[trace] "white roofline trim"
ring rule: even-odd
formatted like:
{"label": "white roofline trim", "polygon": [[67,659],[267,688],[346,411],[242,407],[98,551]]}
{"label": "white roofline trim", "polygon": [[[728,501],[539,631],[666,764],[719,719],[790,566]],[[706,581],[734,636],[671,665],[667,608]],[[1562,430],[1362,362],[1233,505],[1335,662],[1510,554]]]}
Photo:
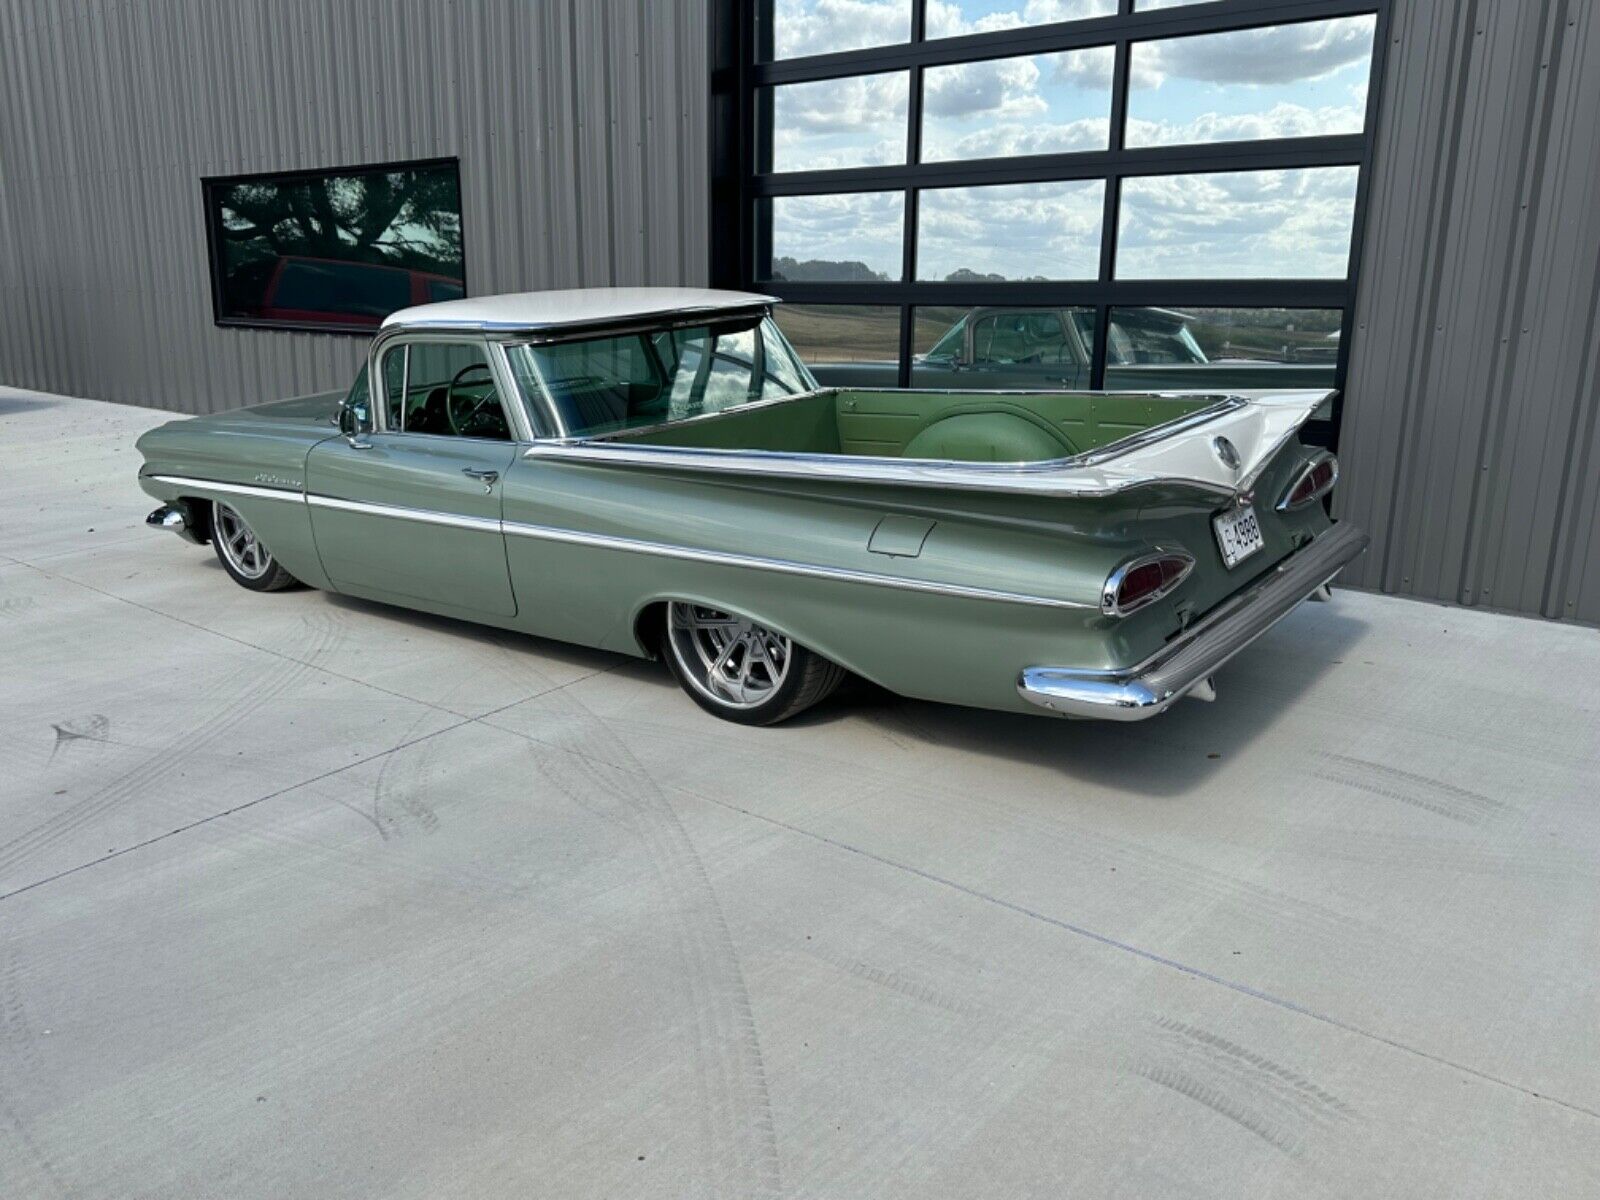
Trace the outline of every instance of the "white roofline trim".
{"label": "white roofline trim", "polygon": [[584,328],[674,316],[750,310],[779,304],[776,297],[755,293],[699,288],[597,288],[560,290],[484,296],[410,307],[393,313],[384,320],[380,329],[446,330],[488,332],[543,331]]}

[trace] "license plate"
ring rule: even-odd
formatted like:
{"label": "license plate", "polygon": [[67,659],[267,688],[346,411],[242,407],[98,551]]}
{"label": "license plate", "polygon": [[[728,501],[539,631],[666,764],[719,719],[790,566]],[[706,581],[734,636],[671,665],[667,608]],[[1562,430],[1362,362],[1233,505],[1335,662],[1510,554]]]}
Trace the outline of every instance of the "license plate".
{"label": "license plate", "polygon": [[1214,529],[1225,567],[1230,569],[1264,547],[1264,539],[1253,505],[1246,504],[1218,515],[1213,520]]}

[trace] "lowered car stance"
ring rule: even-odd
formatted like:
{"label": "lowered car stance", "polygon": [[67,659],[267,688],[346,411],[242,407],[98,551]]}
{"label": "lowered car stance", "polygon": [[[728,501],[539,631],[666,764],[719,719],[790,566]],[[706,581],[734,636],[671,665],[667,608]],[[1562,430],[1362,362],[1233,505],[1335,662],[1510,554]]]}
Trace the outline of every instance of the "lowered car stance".
{"label": "lowered car stance", "polygon": [[233,580],[260,593],[301,585],[665,661],[686,693],[710,714],[746,724],[773,724],[822,700],[851,672],[907,697],[1004,710],[1119,720],[1148,718],[1185,697],[1213,698],[1212,674],[1304,599],[1318,595],[1369,540],[1357,527],[1330,521],[1322,501],[1337,479],[1336,459],[1297,436],[1326,390],[1136,393],[820,388],[773,322],[771,297],[689,289],[597,289],[460,299],[401,310],[385,320],[351,389],[167,423],[139,438],[141,488],[161,503],[147,521],[213,549]]}

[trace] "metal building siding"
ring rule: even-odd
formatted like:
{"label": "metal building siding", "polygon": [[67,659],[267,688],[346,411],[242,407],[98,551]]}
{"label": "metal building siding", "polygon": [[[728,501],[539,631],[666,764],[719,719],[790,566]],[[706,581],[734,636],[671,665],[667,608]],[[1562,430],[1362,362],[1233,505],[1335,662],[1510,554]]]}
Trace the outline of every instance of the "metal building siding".
{"label": "metal building siding", "polygon": [[200,177],[452,155],[460,158],[469,293],[605,284],[704,284],[708,270],[707,7],[705,0],[360,0],[332,4],[320,0],[7,0],[0,16],[0,383],[198,412],[348,383],[366,342],[358,337],[218,328],[213,324]]}
{"label": "metal building siding", "polygon": [[1341,439],[1340,512],[1365,525],[1374,536],[1373,550],[1347,573],[1352,584],[1447,601],[1600,623],[1600,202],[1600,9],[1589,0],[1395,0]]}

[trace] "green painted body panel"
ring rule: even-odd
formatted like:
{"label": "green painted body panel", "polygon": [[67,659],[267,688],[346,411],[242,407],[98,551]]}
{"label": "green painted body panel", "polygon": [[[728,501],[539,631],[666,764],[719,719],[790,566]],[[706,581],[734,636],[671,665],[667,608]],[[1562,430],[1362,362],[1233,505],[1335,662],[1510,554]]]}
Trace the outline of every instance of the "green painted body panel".
{"label": "green painted body panel", "polygon": [[[315,505],[309,514],[316,545],[332,585],[341,592],[403,605],[420,601],[445,606],[463,615],[511,618],[516,612],[502,533]],[[365,435],[366,448],[354,449],[342,438],[326,439],[311,450],[307,466],[307,486],[312,495],[362,503],[385,505],[492,522],[500,519],[501,492],[467,476],[465,470],[493,471],[504,478],[516,454],[515,443],[413,433],[377,433]]]}
{"label": "green painted body panel", "polygon": [[[143,471],[257,487],[303,491],[307,455],[314,445],[338,434],[332,422],[345,392],[330,392],[277,401],[227,412],[169,422],[143,434],[136,444],[146,461]],[[312,538],[309,514],[303,501],[232,495],[229,501],[290,573],[309,586],[331,588]],[[142,486],[151,495],[167,501],[185,492],[140,478]]]}
{"label": "green painted body panel", "polygon": [[[1176,633],[1330,525],[1319,504],[1285,515],[1271,506],[1313,453],[1292,439],[1277,451],[1254,487],[1266,547],[1230,572],[1223,567],[1210,522],[1222,503],[1215,494],[1177,482],[1149,484],[1096,499],[927,486],[632,467],[523,456],[525,444],[413,434],[372,434],[369,449],[352,449],[331,424],[337,394],[167,424],[141,437],[143,489],[158,499],[223,498],[243,515],[288,571],[309,585],[635,655],[651,652],[636,634],[641,612],[666,599],[692,600],[745,614],[899,694],[952,703],[1037,713],[1015,690],[1019,670],[1036,664],[1111,669],[1143,661]],[[604,440],[663,445],[895,457],[921,444],[982,460],[998,445],[1031,444],[1043,458],[1081,452],[1193,411],[1216,398],[1083,394],[1036,395],[826,391]],[[1183,547],[1198,560],[1193,574],[1169,597],[1120,620],[1099,612],[1100,588],[1119,562],[1158,545]],[[848,573],[843,579],[687,558],[582,540],[585,534],[719,555],[741,555]],[[395,506],[473,522],[505,521],[509,533],[307,504],[303,491],[338,501]],[[912,583],[986,589],[1057,603],[1027,603],[906,589],[860,579],[861,573]],[[288,489],[280,498],[230,495],[150,478],[159,475]],[[487,490],[464,469],[499,472]],[[559,538],[517,535],[518,526],[559,532]],[[889,531],[877,552],[868,545],[887,518]]]}

